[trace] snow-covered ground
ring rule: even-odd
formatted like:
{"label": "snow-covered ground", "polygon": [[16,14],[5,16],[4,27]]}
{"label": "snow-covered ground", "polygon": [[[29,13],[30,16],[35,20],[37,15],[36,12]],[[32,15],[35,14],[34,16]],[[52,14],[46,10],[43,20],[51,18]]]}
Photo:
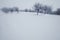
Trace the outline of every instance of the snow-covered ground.
{"label": "snow-covered ground", "polygon": [[28,13],[30,12],[26,13],[25,12],[15,13],[11,13],[7,14],[0,12],[0,40],[60,40],[60,16],[54,15],[47,15],[39,14],[37,17],[36,13]]}

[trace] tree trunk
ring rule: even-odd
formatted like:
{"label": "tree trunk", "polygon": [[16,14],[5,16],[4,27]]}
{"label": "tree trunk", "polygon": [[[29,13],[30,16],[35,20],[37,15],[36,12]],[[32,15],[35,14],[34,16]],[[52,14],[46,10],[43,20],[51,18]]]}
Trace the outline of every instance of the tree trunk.
{"label": "tree trunk", "polygon": [[37,14],[38,16],[38,11]]}

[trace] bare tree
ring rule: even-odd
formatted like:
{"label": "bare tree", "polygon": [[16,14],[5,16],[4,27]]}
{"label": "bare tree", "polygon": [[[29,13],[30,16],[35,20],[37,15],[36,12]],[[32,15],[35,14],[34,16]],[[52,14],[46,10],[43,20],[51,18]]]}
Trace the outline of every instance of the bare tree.
{"label": "bare tree", "polygon": [[4,13],[8,13],[9,11],[9,9],[5,7],[1,9]]}
{"label": "bare tree", "polygon": [[19,12],[19,11],[18,7],[12,7],[14,8],[9,8],[10,12]]}
{"label": "bare tree", "polygon": [[50,6],[43,5],[38,3],[37,2],[34,6],[34,9],[37,13],[38,16],[38,13],[50,14],[51,14],[52,10]]}
{"label": "bare tree", "polygon": [[58,8],[57,11],[53,11],[52,14],[56,15],[60,15],[60,8]]}
{"label": "bare tree", "polygon": [[42,9],[42,5],[38,3],[37,2],[34,6],[34,9],[37,13],[38,16],[38,12],[39,14]]}
{"label": "bare tree", "polygon": [[19,11],[18,7],[8,8],[5,7],[1,9],[2,11],[6,13],[11,12],[19,12]]}
{"label": "bare tree", "polygon": [[45,6],[47,5],[43,6],[44,13],[47,14],[51,14],[52,10],[53,9],[49,6]]}
{"label": "bare tree", "polygon": [[60,8],[58,8],[56,14],[59,15],[60,15]]}

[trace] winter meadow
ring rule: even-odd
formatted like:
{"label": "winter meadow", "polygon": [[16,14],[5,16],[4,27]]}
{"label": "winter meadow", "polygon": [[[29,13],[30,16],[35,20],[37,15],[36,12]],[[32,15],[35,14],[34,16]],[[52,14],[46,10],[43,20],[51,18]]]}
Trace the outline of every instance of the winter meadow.
{"label": "winter meadow", "polygon": [[0,0],[0,40],[60,40],[60,0]]}

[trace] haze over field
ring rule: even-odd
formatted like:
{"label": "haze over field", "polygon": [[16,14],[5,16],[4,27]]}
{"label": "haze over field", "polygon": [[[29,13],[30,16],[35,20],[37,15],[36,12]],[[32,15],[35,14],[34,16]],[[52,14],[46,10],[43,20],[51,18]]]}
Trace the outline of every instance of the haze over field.
{"label": "haze over field", "polygon": [[39,3],[46,5],[52,6],[53,10],[57,10],[55,9],[60,8],[60,4],[59,6],[60,2],[60,0],[1,0],[3,1],[0,0],[0,7],[12,7],[16,6],[20,8],[21,9],[30,8],[34,5],[33,4],[40,2]]}
{"label": "haze over field", "polygon": [[[56,15],[47,15],[49,14],[44,15],[42,14],[36,15],[36,13],[22,12],[17,13],[15,12],[7,14],[4,13],[0,11],[0,40],[60,40],[60,16]],[[35,4],[35,2],[39,2],[43,4],[47,4],[48,5],[53,6],[54,10],[59,7],[60,7],[59,2],[60,0],[1,0],[3,1],[0,0],[0,8],[5,7],[12,7],[16,6],[20,8],[21,9],[30,8],[34,5],[32,4]],[[58,4],[58,5],[57,6],[57,4]]]}

